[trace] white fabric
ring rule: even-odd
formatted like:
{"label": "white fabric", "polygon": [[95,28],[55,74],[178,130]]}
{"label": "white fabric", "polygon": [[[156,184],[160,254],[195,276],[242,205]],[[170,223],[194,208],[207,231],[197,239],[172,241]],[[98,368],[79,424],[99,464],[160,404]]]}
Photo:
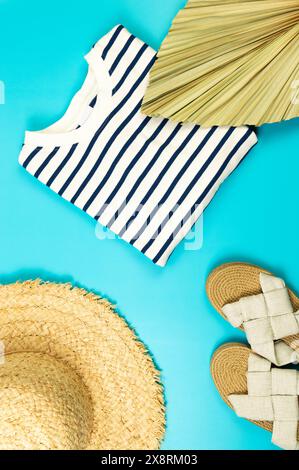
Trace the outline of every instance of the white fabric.
{"label": "white fabric", "polygon": [[248,395],[231,395],[228,397],[232,405],[238,416],[255,421],[269,421],[273,422],[273,429],[272,442],[285,449],[292,450],[299,450],[299,444],[297,441],[297,430],[299,415],[298,397],[299,391],[299,373],[295,370],[291,370],[271,368],[271,362],[252,353],[249,357],[248,362],[247,382],[248,386]]}
{"label": "white fabric", "polygon": [[299,312],[294,312],[289,296],[288,291],[283,280],[264,273],[260,273],[260,282],[262,293],[241,298],[239,301],[225,305],[222,310],[230,323],[235,327],[243,326],[245,332],[249,343],[253,351],[266,358],[278,366],[286,365],[297,360],[297,355],[295,351],[282,341],[276,341],[289,336],[294,335],[299,333]]}

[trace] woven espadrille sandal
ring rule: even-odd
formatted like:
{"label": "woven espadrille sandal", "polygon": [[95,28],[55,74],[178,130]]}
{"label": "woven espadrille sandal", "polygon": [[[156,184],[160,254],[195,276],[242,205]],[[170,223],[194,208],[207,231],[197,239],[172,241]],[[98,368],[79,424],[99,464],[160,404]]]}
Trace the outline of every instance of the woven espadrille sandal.
{"label": "woven espadrille sandal", "polygon": [[253,351],[264,357],[277,366],[281,366],[298,361],[299,355],[299,298],[285,286],[284,281],[274,276],[269,272],[257,266],[244,263],[228,263],[218,267],[209,275],[206,286],[207,294],[212,304],[219,313],[235,327],[240,328],[245,331],[249,343]]}
{"label": "woven espadrille sandal", "polygon": [[299,450],[299,432],[298,428],[299,408],[298,404],[299,382],[299,371],[288,369],[273,368],[271,362],[257,355],[247,346],[237,343],[228,343],[216,350],[211,361],[211,372],[215,385],[224,401],[241,417],[245,418],[257,425],[273,433],[272,442],[283,449],[290,450]]}

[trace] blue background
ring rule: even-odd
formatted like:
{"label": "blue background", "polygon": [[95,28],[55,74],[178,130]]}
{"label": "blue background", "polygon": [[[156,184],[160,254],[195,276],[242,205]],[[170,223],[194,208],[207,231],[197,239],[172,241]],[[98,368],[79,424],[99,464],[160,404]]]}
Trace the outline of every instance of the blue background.
{"label": "blue background", "polygon": [[117,303],[118,309],[136,329],[143,341],[148,345],[161,369],[166,390],[168,426],[163,449],[272,449],[270,434],[235,415],[220,399],[209,374],[209,360],[216,347],[227,341],[245,340],[243,334],[230,327],[208,303],[204,287],[206,278],[211,269],[223,262],[239,260],[257,263],[285,277],[288,284],[294,287],[299,284],[298,241],[298,169],[299,120],[262,127],[259,131],[259,143],[241,165],[223,185],[204,215],[204,245],[200,251],[186,251],[181,243],[165,268],[156,267],[133,248],[119,240],[99,240],[95,235],[94,221],[44,187],[21,168],[17,162],[25,129],[36,130],[50,124],[63,114],[72,96],[81,84],[87,69],[83,57],[97,39],[118,23],[122,23],[133,33],[154,47],[158,48],[179,8],[184,5],[184,0],[85,0],[81,2],[54,0],[0,0],[0,78],[6,86],[6,103],[0,106],[0,254],[1,282],[40,277],[48,280],[69,281],[100,293]]}

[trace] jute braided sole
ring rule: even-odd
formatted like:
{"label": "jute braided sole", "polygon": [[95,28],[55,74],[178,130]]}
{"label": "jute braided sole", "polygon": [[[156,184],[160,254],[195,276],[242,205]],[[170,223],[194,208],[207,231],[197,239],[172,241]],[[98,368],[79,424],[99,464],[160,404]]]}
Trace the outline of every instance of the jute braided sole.
{"label": "jute braided sole", "polygon": [[[247,394],[247,380],[248,358],[251,352],[250,348],[240,343],[227,343],[216,350],[211,360],[210,368],[212,377],[216,387],[223,400],[226,402],[229,407],[233,409],[228,397],[230,394]],[[249,420],[258,426],[271,432],[273,431],[273,423],[265,421],[253,421]],[[297,439],[299,439],[299,432],[297,432]]]}
{"label": "jute braided sole", "polygon": [[[255,265],[238,262],[233,263],[226,263],[221,265],[212,271],[207,280],[206,287],[206,292],[211,303],[221,316],[226,319],[226,318],[222,311],[222,307],[226,304],[237,301],[242,297],[261,293],[259,278],[260,271],[271,275],[272,273]],[[283,341],[295,350],[299,350],[299,335],[293,335],[283,339]],[[289,289],[289,293],[292,304],[295,311],[299,310],[299,299],[294,292]]]}

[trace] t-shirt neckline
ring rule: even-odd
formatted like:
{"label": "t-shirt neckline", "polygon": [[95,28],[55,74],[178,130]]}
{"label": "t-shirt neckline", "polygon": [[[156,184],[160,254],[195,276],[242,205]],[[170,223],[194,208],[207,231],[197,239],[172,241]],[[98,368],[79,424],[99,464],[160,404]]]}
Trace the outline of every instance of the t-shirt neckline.
{"label": "t-shirt neckline", "polygon": [[[84,57],[88,64],[88,71],[86,77],[82,86],[72,99],[64,115],[57,121],[48,127],[38,131],[25,131],[25,144],[34,144],[38,145],[49,144],[57,145],[68,142],[75,143],[89,138],[91,133],[98,128],[103,120],[107,117],[113,108],[112,100],[113,101],[111,76],[102,57],[103,50],[97,43],[85,57]],[[82,111],[82,107],[86,106],[97,95],[96,102],[89,117],[79,127],[66,131],[62,130],[70,125],[74,120],[74,115],[79,115]],[[96,91],[93,97],[91,94],[91,88],[95,81],[96,85]]]}

